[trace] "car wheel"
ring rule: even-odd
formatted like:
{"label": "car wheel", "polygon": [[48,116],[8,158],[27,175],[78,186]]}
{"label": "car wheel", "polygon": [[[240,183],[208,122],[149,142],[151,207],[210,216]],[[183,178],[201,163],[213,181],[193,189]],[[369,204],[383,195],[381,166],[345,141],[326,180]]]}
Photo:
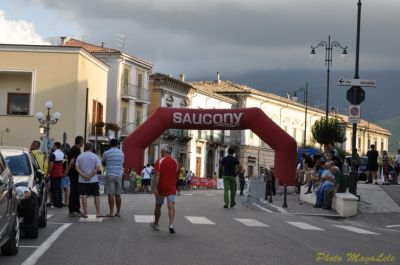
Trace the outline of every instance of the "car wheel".
{"label": "car wheel", "polygon": [[12,227],[9,240],[1,247],[2,254],[8,256],[15,255],[18,253],[20,237],[20,229],[18,216],[15,213],[13,224],[12,222]]}
{"label": "car wheel", "polygon": [[47,225],[47,204],[46,206],[47,198],[47,193],[44,194],[41,206],[43,209],[42,213],[39,218],[39,227],[42,228],[46,227]]}
{"label": "car wheel", "polygon": [[35,205],[35,213],[32,220],[31,225],[25,232],[25,236],[29,238],[36,238],[38,237],[39,225],[39,209],[37,209],[37,202]]}

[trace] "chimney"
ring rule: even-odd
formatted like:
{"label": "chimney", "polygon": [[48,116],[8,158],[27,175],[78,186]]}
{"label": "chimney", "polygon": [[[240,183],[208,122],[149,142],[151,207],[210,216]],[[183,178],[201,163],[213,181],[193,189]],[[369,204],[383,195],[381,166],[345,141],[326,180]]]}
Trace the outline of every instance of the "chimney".
{"label": "chimney", "polygon": [[65,43],[65,41],[67,37],[63,36],[61,37],[60,38],[60,44],[62,47]]}
{"label": "chimney", "polygon": [[182,72],[179,76],[179,80],[183,82],[185,82],[185,74],[183,73]]}
{"label": "chimney", "polygon": [[216,75],[217,79],[216,80],[219,85],[221,82],[220,76],[220,72],[217,72],[217,77]]}

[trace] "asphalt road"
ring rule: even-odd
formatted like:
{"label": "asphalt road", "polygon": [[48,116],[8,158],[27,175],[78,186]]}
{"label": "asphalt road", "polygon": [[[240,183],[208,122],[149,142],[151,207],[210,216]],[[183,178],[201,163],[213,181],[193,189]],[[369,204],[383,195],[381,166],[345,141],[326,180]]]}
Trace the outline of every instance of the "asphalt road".
{"label": "asphalt road", "polygon": [[[0,256],[0,265],[19,264],[38,264],[43,265],[62,264],[136,264],[140,265],[214,264],[244,265],[271,264],[305,265],[314,264],[366,264],[361,258],[378,257],[382,252],[384,256],[392,256],[391,261],[381,262],[370,261],[368,264],[400,264],[400,255],[398,251],[400,244],[400,229],[396,227],[387,228],[378,226],[370,226],[347,220],[332,220],[323,218],[281,214],[264,210],[254,206],[247,207],[240,203],[234,208],[222,209],[222,191],[187,191],[177,198],[175,227],[178,233],[169,235],[166,208],[162,213],[160,231],[155,231],[150,228],[148,222],[153,210],[154,197],[148,194],[123,195],[123,208],[121,217],[107,218],[82,223],[79,218],[68,218],[66,209],[49,209],[50,216],[48,227],[41,229],[38,240],[22,239],[19,255],[12,257]],[[107,212],[106,199],[102,196],[102,211]],[[358,259],[348,260],[350,253],[359,253]],[[89,200],[90,213],[94,214],[93,201]],[[323,252],[327,259],[323,259]]]}

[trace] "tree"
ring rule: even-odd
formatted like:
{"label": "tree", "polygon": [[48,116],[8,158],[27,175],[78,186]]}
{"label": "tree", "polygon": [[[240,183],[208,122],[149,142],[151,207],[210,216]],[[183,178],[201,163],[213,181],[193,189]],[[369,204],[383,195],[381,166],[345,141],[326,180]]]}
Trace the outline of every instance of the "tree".
{"label": "tree", "polygon": [[326,119],[325,116],[318,121],[316,121],[312,127],[312,134],[314,141],[322,145],[335,145],[335,143],[342,143],[347,140],[346,139],[344,130],[342,130],[338,121],[336,118],[330,118]]}

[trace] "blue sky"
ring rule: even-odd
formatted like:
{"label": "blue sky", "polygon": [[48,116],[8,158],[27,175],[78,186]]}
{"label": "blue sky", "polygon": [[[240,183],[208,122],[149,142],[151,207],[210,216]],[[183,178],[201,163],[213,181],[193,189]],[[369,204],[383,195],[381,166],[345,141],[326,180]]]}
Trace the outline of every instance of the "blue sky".
{"label": "blue sky", "polygon": [[75,35],[80,35],[80,30],[76,23],[72,21],[66,21],[63,19],[59,19],[59,15],[57,11],[47,8],[39,2],[33,2],[21,0],[2,0],[2,5],[1,3],[0,10],[6,11],[6,20],[22,20],[34,23],[35,31],[44,38],[64,36]]}

